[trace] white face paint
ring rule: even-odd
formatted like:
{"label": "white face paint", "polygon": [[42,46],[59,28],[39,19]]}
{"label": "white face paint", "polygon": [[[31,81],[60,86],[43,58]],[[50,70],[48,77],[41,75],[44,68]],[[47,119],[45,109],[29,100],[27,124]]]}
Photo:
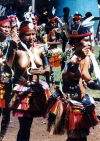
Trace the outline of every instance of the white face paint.
{"label": "white face paint", "polygon": [[85,48],[88,44],[87,42],[84,42],[84,43]]}
{"label": "white face paint", "polygon": [[86,37],[85,37],[79,42],[81,43],[83,47],[90,47],[91,46],[90,37],[88,36]]}
{"label": "white face paint", "polygon": [[86,37],[84,37],[80,42],[81,48],[82,46],[81,51],[83,55],[84,53],[84,56],[87,56],[91,47],[90,37],[88,36]]}
{"label": "white face paint", "polygon": [[83,37],[80,41],[78,41],[75,47],[76,47],[76,54],[78,54],[78,56],[82,56],[83,57],[87,56],[91,47],[91,43],[90,38],[88,35],[87,37]]}

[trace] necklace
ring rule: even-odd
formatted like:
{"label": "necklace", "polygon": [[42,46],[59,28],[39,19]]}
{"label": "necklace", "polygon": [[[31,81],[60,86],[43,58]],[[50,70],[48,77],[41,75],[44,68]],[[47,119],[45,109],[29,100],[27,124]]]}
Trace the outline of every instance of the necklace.
{"label": "necklace", "polygon": [[27,52],[30,58],[31,63],[31,67],[28,67],[27,72],[30,76],[31,74],[30,72],[32,69],[36,69],[37,68],[36,65],[34,61],[34,57],[31,51],[31,50],[28,49],[26,45],[22,42],[21,43],[23,47]]}

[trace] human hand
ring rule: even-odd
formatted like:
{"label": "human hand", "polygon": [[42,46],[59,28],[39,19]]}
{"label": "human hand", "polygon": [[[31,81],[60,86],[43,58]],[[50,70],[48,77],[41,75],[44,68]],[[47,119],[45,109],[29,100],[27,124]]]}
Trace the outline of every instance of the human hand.
{"label": "human hand", "polygon": [[32,69],[32,67],[29,71],[29,73],[35,75],[39,75],[37,74],[41,75],[45,74],[46,71],[44,70],[42,70],[38,68]]}
{"label": "human hand", "polygon": [[13,35],[13,40],[18,46],[18,44],[20,41],[20,39],[18,35],[16,34]]}

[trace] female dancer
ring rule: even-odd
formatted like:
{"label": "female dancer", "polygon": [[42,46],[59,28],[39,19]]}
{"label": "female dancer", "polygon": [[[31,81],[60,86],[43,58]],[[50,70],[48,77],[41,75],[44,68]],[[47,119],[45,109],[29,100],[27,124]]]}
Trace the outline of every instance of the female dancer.
{"label": "female dancer", "polygon": [[[13,110],[14,115],[17,116],[18,116],[19,124],[19,129],[17,137],[17,141],[29,141],[30,135],[30,130],[32,123],[33,117],[41,116],[45,117],[47,105],[47,101],[50,94],[49,88],[46,82],[39,79],[39,75],[44,75],[50,71],[50,69],[46,56],[43,55],[43,48],[38,46],[36,43],[36,31],[33,24],[32,23],[28,21],[23,21],[20,27],[20,31],[19,32],[21,41],[20,41],[16,47],[16,49],[12,51],[12,58],[14,59],[11,60],[13,71],[14,69],[14,78],[13,82],[14,84],[13,95],[12,100],[10,106]],[[43,68],[43,69],[41,68],[42,66]]]}

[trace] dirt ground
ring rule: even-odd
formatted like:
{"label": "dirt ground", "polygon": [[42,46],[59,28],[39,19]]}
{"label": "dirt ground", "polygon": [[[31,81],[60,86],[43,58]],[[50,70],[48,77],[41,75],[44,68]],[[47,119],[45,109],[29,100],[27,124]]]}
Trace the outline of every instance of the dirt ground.
{"label": "dirt ground", "polygon": [[[46,131],[47,121],[46,119],[40,118],[35,118],[33,121],[32,127],[31,130],[31,136],[30,141],[66,141],[67,136],[66,134],[62,135],[51,135]],[[16,141],[16,137],[18,129],[18,122],[17,118],[11,117],[11,120],[7,134],[3,141]],[[93,128],[95,129],[91,129],[91,132],[89,136],[88,137],[88,141],[100,141],[100,123],[95,127]],[[100,102],[96,102],[96,108],[98,116],[99,119],[100,117]]]}

